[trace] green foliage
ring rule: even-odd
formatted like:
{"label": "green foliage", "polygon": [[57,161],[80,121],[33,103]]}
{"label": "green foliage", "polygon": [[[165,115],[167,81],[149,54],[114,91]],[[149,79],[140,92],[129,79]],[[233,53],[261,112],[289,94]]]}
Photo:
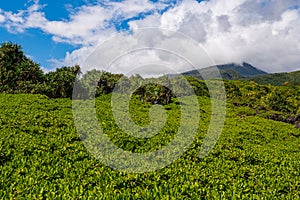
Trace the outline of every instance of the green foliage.
{"label": "green foliage", "polygon": [[276,86],[288,85],[289,86],[300,86],[300,78],[299,80],[300,75],[300,71],[294,71],[296,72],[284,73],[278,73],[260,76],[258,76],[253,78],[245,79],[247,80],[254,81],[260,84],[268,85],[270,84]]}
{"label": "green foliage", "polygon": [[115,86],[119,80],[123,75],[121,74],[114,74],[107,72],[102,72],[102,73],[97,85],[97,95],[95,96],[100,96],[100,94],[108,94],[113,92]]}
{"label": "green foliage", "polygon": [[148,84],[145,86],[141,87],[137,90],[135,91],[134,95],[139,95],[143,101],[152,103],[153,104],[167,104],[171,103],[173,95],[172,96],[172,91],[166,87],[161,85],[158,83],[156,84]]}
{"label": "green foliage", "polygon": [[296,89],[297,88],[283,87],[274,87],[270,93],[269,93],[264,97],[263,97],[261,101],[265,104],[268,109],[277,111],[281,111],[287,113],[291,113],[296,114],[299,112],[300,102],[300,88]]}
{"label": "green foliage", "polygon": [[[246,107],[238,107],[228,104],[227,118],[223,132],[217,144],[211,153],[203,159],[199,159],[198,154],[209,124],[211,108],[210,101],[207,97],[199,97],[201,116],[200,126],[194,142],[185,154],[179,159],[167,167],[158,171],[140,174],[132,174],[119,172],[103,165],[90,155],[81,142],[74,125],[70,99],[51,99],[41,95],[16,95],[0,94],[0,165],[0,199],[297,199],[300,195],[300,176],[299,159],[300,129],[296,129],[291,125],[262,118],[258,116],[239,116],[242,110],[247,113]],[[142,152],[154,150],[168,143],[176,132],[180,114],[179,110],[180,106],[175,102],[164,106],[168,114],[167,125],[158,135],[148,139],[137,139],[129,136],[117,127],[113,119],[110,107],[110,95],[103,95],[96,99],[96,110],[100,125],[115,144],[129,151]],[[132,116],[137,123],[143,125],[149,124],[148,111],[152,104],[143,102],[136,98],[131,101]]]}
{"label": "green foliage", "polygon": [[186,79],[192,87],[194,91],[197,96],[204,96],[209,97],[209,92],[206,84],[205,81],[194,78],[189,76],[185,76]]}
{"label": "green foliage", "polygon": [[239,64],[233,63],[228,63],[230,64],[218,65],[201,69],[197,70],[187,71],[189,72],[184,72],[183,75],[190,76],[194,77],[201,80],[203,78],[201,74],[206,74],[206,76],[218,78],[220,76],[216,75],[215,70],[218,69],[222,78],[225,80],[238,80],[243,79],[249,77],[253,77],[260,76],[268,74],[267,73],[258,69],[254,67],[248,63],[243,63]]}
{"label": "green foliage", "polygon": [[44,95],[45,93],[48,97],[55,98],[71,98],[72,96],[74,83],[77,79],[78,81],[77,75],[81,73],[80,68],[77,64],[73,67],[67,67],[57,68],[55,72],[49,72],[49,73],[45,75],[45,88],[43,92]]}
{"label": "green foliage", "polygon": [[169,78],[165,76],[158,78],[153,78],[145,79],[138,75],[134,75],[129,78],[121,74],[114,74],[107,72],[95,70],[91,70],[84,74],[80,80],[81,84],[89,91],[89,96],[94,96],[98,97],[102,95],[109,94],[113,92],[123,94],[129,91],[133,91],[133,95],[138,96],[141,100],[145,102],[149,102],[153,104],[168,104],[172,102],[172,98],[176,96],[172,93],[172,89],[176,91],[177,96],[191,95],[193,93],[187,93],[188,89],[186,86],[190,81],[197,95],[207,95],[207,88],[205,92],[205,83],[191,77],[184,77],[187,79],[184,81],[180,78]]}
{"label": "green foliage", "polygon": [[41,94],[45,94],[49,97],[56,98],[68,98],[72,97],[73,86],[77,76],[80,72],[80,68],[77,64],[73,67],[65,67],[59,68],[54,72],[49,72],[48,74],[44,74],[39,65],[28,58],[24,54],[20,45],[14,44],[9,42],[7,43],[3,43],[0,48],[0,93],[24,93]]}
{"label": "green foliage", "polygon": [[84,88],[86,88],[88,92],[88,96],[92,97],[98,97],[104,94],[108,94],[113,92],[115,86],[118,82],[123,76],[122,74],[113,74],[109,72],[101,71],[97,70],[93,69],[95,70],[88,71],[84,74],[80,80],[80,82]]}
{"label": "green foliage", "polygon": [[31,60],[26,57],[23,52],[21,46],[14,44],[8,42],[1,44],[0,51],[0,92],[13,93],[36,93],[37,89],[36,84],[37,84],[43,81],[43,73],[38,64],[35,63]]}
{"label": "green foliage", "polygon": [[[228,103],[227,116],[223,132],[216,146],[207,157],[200,159],[198,155],[211,119],[211,105],[208,88],[205,81],[186,76],[186,80],[192,87],[199,100],[200,118],[199,127],[194,142],[184,155],[166,168],[154,172],[139,174],[122,173],[103,165],[90,155],[80,139],[83,135],[77,134],[73,118],[72,105],[71,98],[74,82],[78,83],[77,89],[81,90],[85,98],[96,95],[95,107],[100,126],[113,143],[127,151],[142,153],[157,150],[172,141],[179,128],[181,117],[180,98],[190,99],[193,92],[189,90],[184,79],[164,76],[157,79],[144,79],[138,75],[127,77],[123,75],[94,70],[87,72],[79,81],[80,66],[58,68],[55,72],[43,74],[38,65],[25,56],[20,46],[12,43],[4,43],[0,48],[0,93],[34,93],[48,95],[0,94],[0,199],[204,199],[297,199],[300,195],[300,178],[299,157],[300,131],[291,124],[273,121],[265,118],[286,120],[300,113],[300,86],[287,83],[283,86],[261,85],[254,82],[225,81]],[[150,115],[152,104],[160,103],[167,113],[166,123],[156,135],[146,139],[136,138],[123,131],[116,123],[112,112],[111,95],[116,85],[120,96],[127,92],[126,88],[136,88],[130,102],[130,116],[137,125],[145,126],[152,122]],[[120,117],[125,119],[125,114],[120,111]],[[159,117],[154,123],[160,123]]]}
{"label": "green foliage", "polygon": [[300,98],[300,87],[280,86],[260,85],[252,81],[253,82],[230,81],[226,81],[225,85],[229,101],[237,105],[242,106],[248,106],[255,109],[261,109],[277,111],[285,113],[295,114],[299,114]]}

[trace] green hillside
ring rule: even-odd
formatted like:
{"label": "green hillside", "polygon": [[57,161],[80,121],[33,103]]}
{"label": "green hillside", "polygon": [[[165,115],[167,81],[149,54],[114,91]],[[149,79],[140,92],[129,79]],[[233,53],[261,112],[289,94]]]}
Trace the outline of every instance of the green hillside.
{"label": "green hillside", "polygon": [[278,86],[286,84],[289,85],[300,85],[300,71],[294,71],[296,72],[284,73],[280,73],[270,74],[246,79],[250,81],[254,81],[257,83],[267,85],[269,84]]}
{"label": "green hillside", "polygon": [[[290,85],[292,86],[296,85],[300,85],[300,71],[298,71],[287,73],[279,73],[269,74],[263,71],[258,69],[247,63],[237,64],[233,63],[231,64],[217,65],[212,67],[208,67],[203,69],[195,70],[190,71],[182,73],[182,75],[189,76],[202,80],[203,79],[201,75],[202,73],[209,74],[213,77],[214,69],[216,66],[224,80],[233,80],[252,81],[264,85],[268,85],[268,84],[276,86],[286,85]],[[172,77],[176,75],[171,75]]]}
{"label": "green hillside", "polygon": [[[104,71],[92,70],[82,74],[79,65],[57,68],[54,72],[44,73],[39,65],[24,55],[21,46],[10,43],[3,43],[0,50],[0,199],[298,199],[300,195],[300,145],[300,87],[298,80],[299,72],[278,75],[258,76],[265,73],[245,63],[241,65],[232,64],[218,66],[224,79],[242,79],[240,80],[212,80],[206,82],[188,74],[182,77],[163,76],[159,78],[145,79],[138,75],[127,77],[122,74],[114,74]],[[226,117],[224,127],[219,138],[215,135],[206,138],[208,130],[217,131],[215,118],[222,114],[220,109],[213,110],[212,105],[224,104],[225,95],[221,91],[223,83],[226,91]],[[122,167],[127,170],[129,164],[145,167],[150,172],[138,173],[121,172],[114,168],[122,161],[131,161]],[[152,171],[153,164],[144,162],[140,159],[129,159],[130,152],[140,156],[149,153],[149,160],[161,163],[167,167]],[[200,158],[199,153],[205,141],[213,145],[211,138],[218,141],[206,157]],[[118,158],[111,155],[113,148],[102,141],[109,141],[123,151],[116,151]],[[166,148],[170,143],[174,146],[162,154],[151,154],[157,150]],[[89,150],[100,150],[94,154],[100,158],[109,153],[105,159],[97,160]],[[193,144],[183,147],[177,145],[186,143],[191,138]],[[173,154],[177,156],[174,162],[168,163],[165,159],[172,158]],[[214,96],[208,89],[208,85],[214,85]],[[127,105],[124,93],[131,91]],[[114,165],[103,165],[108,160],[114,160]],[[134,137],[136,133],[146,133],[145,137]],[[92,113],[96,113],[95,122],[88,116]],[[191,129],[196,131],[195,137],[190,138]],[[103,134],[98,133],[95,125],[103,130]],[[117,118],[125,120],[121,123],[116,122]],[[121,101],[113,103],[115,96]],[[204,73],[210,73],[210,68],[206,68]],[[138,124],[140,129],[130,129]],[[120,105],[125,107],[112,108]],[[78,117],[77,113],[84,114]],[[130,118],[134,123],[133,127]]]}
{"label": "green hillside", "polygon": [[[250,116],[246,113],[253,112],[246,107],[236,107],[229,104],[227,112],[225,127],[217,144],[211,153],[203,159],[199,159],[198,154],[208,127],[210,116],[210,100],[205,97],[199,97],[199,102],[201,106],[201,123],[194,142],[182,157],[166,168],[153,172],[139,174],[123,173],[103,165],[89,154],[76,131],[73,120],[71,105],[71,99],[52,99],[39,95],[17,95],[1,94],[0,99],[0,172],[0,199],[200,199],[297,199],[300,195],[300,187],[299,182],[300,176],[299,159],[300,129],[296,129],[293,125],[266,119],[258,116]],[[167,106],[168,120],[169,125],[151,139],[138,139],[130,137],[121,131],[114,122],[110,110],[110,97],[106,95],[96,99],[96,108],[99,119],[99,124],[115,144],[129,151],[144,152],[158,148],[171,140],[176,129],[178,118],[178,106],[175,102]],[[134,100],[132,104],[134,116],[143,124],[147,123],[148,117],[147,111],[150,105]]]}
{"label": "green hillside", "polygon": [[245,63],[240,64],[230,63],[231,64],[218,65],[211,67],[203,68],[205,69],[194,70],[182,73],[182,75],[195,77],[196,78],[202,79],[201,73],[208,74],[213,73],[215,67],[219,70],[221,75],[223,79],[230,80],[242,79],[242,78],[259,76],[262,75],[266,75],[267,73],[263,71],[256,68],[249,64],[244,62]]}

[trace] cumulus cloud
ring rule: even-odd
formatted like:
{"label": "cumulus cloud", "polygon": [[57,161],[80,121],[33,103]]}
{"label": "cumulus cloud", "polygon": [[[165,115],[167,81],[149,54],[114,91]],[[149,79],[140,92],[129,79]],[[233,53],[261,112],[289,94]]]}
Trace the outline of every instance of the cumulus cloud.
{"label": "cumulus cloud", "polygon": [[0,14],[6,16],[7,21],[3,24],[12,32],[22,32],[27,29],[32,28],[38,28],[49,34],[53,35],[55,40],[59,42],[67,42],[73,44],[90,44],[95,42],[95,37],[115,33],[117,32],[112,23],[120,23],[124,20],[129,19],[143,13],[159,11],[164,9],[170,5],[159,1],[155,3],[145,0],[128,0],[117,2],[104,1],[104,3],[93,5],[84,5],[71,11],[68,19],[57,21],[48,21],[42,9],[47,5],[40,5],[38,0],[36,0],[33,5],[29,6],[26,10],[22,10],[16,13],[13,13],[9,11],[0,11]]}
{"label": "cumulus cloud", "polygon": [[[108,71],[118,72],[130,75],[138,73],[144,76],[164,74],[169,73],[180,72],[198,67],[204,67],[214,64],[203,48],[194,40],[186,35],[185,34],[165,29],[149,28],[140,29],[129,35],[125,34],[117,35],[99,46],[92,54],[83,65],[85,69],[92,69],[97,65]],[[152,66],[145,70],[145,66]],[[142,67],[144,69],[142,74],[140,68]],[[160,66],[158,67],[152,67],[154,66]]]}
{"label": "cumulus cloud", "polygon": [[5,21],[5,17],[1,15],[0,16],[0,23],[1,23]]}
{"label": "cumulus cloud", "polygon": [[[300,45],[299,38],[300,30],[299,26],[300,20],[300,0],[283,1],[255,0],[257,1],[243,0],[237,0],[221,1],[217,0],[205,1],[199,3],[187,0],[181,4],[165,13],[158,19],[157,25],[160,27],[182,32],[186,34],[199,42],[217,64],[232,62],[241,62],[246,61],[268,72],[290,71],[300,69]],[[132,23],[135,29],[148,26],[140,20],[138,23]]]}
{"label": "cumulus cloud", "polygon": [[[71,11],[68,19],[57,21],[49,21],[42,9],[47,5],[42,5],[37,1],[26,9],[16,13],[0,10],[0,26],[6,27],[11,32],[23,32],[30,28],[40,29],[46,33],[52,35],[55,42],[61,42],[82,46],[71,52],[67,52],[64,60],[56,61],[57,65],[64,65],[83,64],[90,54],[100,46],[112,41],[114,46],[110,50],[106,50],[104,55],[108,55],[117,50],[121,52],[129,47],[133,49],[140,45],[170,49],[181,47],[181,54],[191,58],[199,56],[195,51],[201,46],[208,54],[216,64],[246,61],[268,72],[290,71],[300,69],[300,0],[280,0],[276,1],[268,0],[213,0],[198,2],[193,0],[173,1],[171,6],[170,1],[125,0],[121,1],[105,1],[101,3],[90,5],[89,4],[76,8]],[[173,55],[152,50],[132,54],[128,54],[119,61],[111,70],[122,72],[130,71],[131,66],[144,64],[149,66],[152,61],[157,66],[166,66],[171,63],[179,71],[185,71],[191,68],[186,62]],[[146,27],[156,27],[183,33],[197,42],[193,43],[187,42],[186,37],[172,37],[167,34],[153,34],[143,35],[144,38],[139,38],[138,30]],[[146,75],[163,73],[168,72],[158,67],[149,67],[149,71],[143,68]],[[119,34],[123,42],[113,41],[113,37]],[[197,63],[198,67],[203,67],[209,63],[205,61]],[[120,30],[122,23],[129,23],[125,30]],[[97,67],[97,59],[92,66]]]}

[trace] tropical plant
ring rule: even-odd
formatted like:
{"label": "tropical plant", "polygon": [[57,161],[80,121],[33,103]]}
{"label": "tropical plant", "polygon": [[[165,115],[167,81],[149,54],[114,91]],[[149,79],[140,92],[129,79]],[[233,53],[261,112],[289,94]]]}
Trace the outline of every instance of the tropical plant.
{"label": "tropical plant", "polygon": [[15,44],[8,42],[1,44],[0,50],[0,92],[19,93],[36,93],[36,84],[40,83],[44,81],[43,71],[40,69],[39,65],[30,59],[26,57],[20,45]]}
{"label": "tropical plant", "polygon": [[67,67],[57,68],[55,72],[50,72],[45,75],[45,88],[43,92],[45,94],[49,97],[54,98],[72,98],[73,88],[75,81],[78,81],[78,76],[81,72],[79,65],[76,65],[72,67]]}

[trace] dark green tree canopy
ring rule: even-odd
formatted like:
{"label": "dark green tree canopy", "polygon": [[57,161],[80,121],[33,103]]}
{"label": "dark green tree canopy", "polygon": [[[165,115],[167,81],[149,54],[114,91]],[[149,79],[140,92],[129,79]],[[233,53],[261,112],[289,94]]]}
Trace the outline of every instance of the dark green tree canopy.
{"label": "dark green tree canopy", "polygon": [[16,93],[20,90],[24,90],[29,93],[30,87],[32,90],[32,85],[39,83],[43,81],[43,72],[40,68],[38,64],[26,57],[20,45],[14,44],[10,42],[1,44],[0,50],[0,91],[6,91]]}
{"label": "dark green tree canopy", "polygon": [[72,96],[73,89],[74,83],[77,79],[77,75],[81,73],[81,71],[79,65],[75,65],[74,67],[67,67],[65,66],[61,68],[57,68],[55,72],[50,72],[45,75],[46,90],[43,92],[48,96],[54,98],[71,98]]}

